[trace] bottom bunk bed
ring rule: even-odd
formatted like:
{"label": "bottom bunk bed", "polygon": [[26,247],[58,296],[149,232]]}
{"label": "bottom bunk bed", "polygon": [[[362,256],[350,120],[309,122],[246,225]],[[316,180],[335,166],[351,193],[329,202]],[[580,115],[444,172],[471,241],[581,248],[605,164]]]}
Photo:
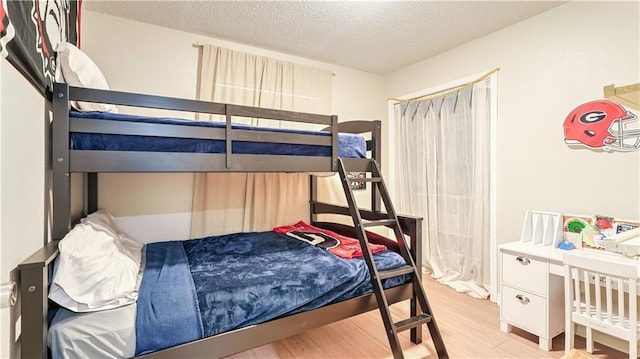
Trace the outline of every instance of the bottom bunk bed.
{"label": "bottom bunk bed", "polygon": [[[367,267],[362,258],[346,259],[338,257],[321,247],[312,245],[290,235],[270,231],[258,233],[240,233],[194,240],[154,243],[146,246],[141,280],[136,303],[118,308],[78,314],[57,306],[47,299],[53,275],[53,264],[59,252],[57,242],[50,243],[20,265],[13,273],[21,288],[18,305],[13,308],[21,313],[21,333],[12,332],[13,356],[26,358],[45,357],[129,357],[135,355],[154,358],[223,357],[293,335],[300,332],[377,308]],[[417,310],[409,275],[386,279],[384,284],[389,304],[411,299],[411,313]],[[389,269],[404,265],[404,259],[393,251],[398,249],[393,242],[371,233],[370,242],[382,251],[373,256],[380,269]],[[420,264],[420,218],[400,217],[405,233],[409,235],[413,258]],[[314,223],[318,227],[353,236],[353,228],[329,223]],[[349,209],[328,205],[314,204],[316,212],[344,214]],[[420,343],[421,331],[413,329],[411,333],[412,341]]]}

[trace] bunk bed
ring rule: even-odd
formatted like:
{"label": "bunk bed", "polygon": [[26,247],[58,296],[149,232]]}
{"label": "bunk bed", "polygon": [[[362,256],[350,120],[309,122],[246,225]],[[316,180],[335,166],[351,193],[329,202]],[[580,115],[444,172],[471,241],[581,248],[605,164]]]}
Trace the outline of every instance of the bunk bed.
{"label": "bunk bed", "polygon": [[[51,149],[52,177],[52,240],[20,264],[11,274],[19,289],[17,300],[11,311],[11,356],[17,358],[46,358],[49,354],[47,346],[48,327],[55,304],[48,300],[49,289],[59,242],[79,219],[73,217],[71,199],[72,173],[82,173],[85,215],[98,210],[98,173],[107,172],[333,172],[346,169],[359,172],[374,172],[380,159],[381,134],[379,121],[359,121],[339,123],[337,117],[122,92],[73,87],[63,83],[55,83],[48,103],[53,113]],[[317,308],[271,319],[142,355],[151,358],[223,357],[293,335],[303,331],[378,308],[379,294],[359,294],[354,297],[326,304]],[[73,114],[69,101],[77,101],[220,115],[226,120],[217,126],[186,124],[174,119],[147,120],[133,116],[129,117]],[[358,237],[358,228],[318,221],[320,214],[353,216],[355,203],[350,199],[348,207],[317,202],[317,182],[311,177],[310,219],[312,225],[352,237]],[[141,136],[150,141],[213,141],[215,149],[197,150],[162,150],[162,143],[152,148],[116,148],[108,146],[120,136]],[[234,124],[233,119],[239,117],[258,118],[316,124],[327,127],[321,131],[287,131],[265,128],[256,129]],[[408,250],[416,268],[421,268],[421,218],[398,215],[396,221],[402,234],[408,237]],[[386,301],[391,304],[409,299],[411,316],[416,316],[425,305],[415,294],[419,281],[410,280],[384,290]],[[342,132],[364,135],[365,153],[342,157],[339,143]],[[388,215],[382,211],[379,191],[371,190],[371,209],[358,210],[358,216],[367,221],[388,221]],[[446,352],[433,319],[428,325],[439,356],[446,357]],[[394,242],[368,232],[368,242],[384,244],[391,250],[402,251]],[[411,325],[411,339],[415,344],[422,341],[421,326]],[[266,155],[261,147],[274,145],[276,149]],[[309,147],[298,153],[291,154],[291,147]],[[257,150],[241,151],[255,144]],[[97,143],[107,143],[106,147],[92,147]],[[168,147],[181,146],[173,142]],[[278,145],[286,148],[280,152]]]}

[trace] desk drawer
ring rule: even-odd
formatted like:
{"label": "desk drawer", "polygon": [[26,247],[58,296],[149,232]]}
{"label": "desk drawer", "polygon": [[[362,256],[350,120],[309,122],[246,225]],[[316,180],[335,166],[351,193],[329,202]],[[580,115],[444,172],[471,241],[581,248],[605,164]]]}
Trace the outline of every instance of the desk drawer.
{"label": "desk drawer", "polygon": [[501,311],[502,319],[533,334],[547,338],[547,323],[546,298],[518,289],[503,285],[502,290]]}
{"label": "desk drawer", "polygon": [[521,254],[516,255],[506,252],[502,252],[502,282],[506,284],[532,292],[545,297],[547,296],[548,266],[548,262],[543,260]]}

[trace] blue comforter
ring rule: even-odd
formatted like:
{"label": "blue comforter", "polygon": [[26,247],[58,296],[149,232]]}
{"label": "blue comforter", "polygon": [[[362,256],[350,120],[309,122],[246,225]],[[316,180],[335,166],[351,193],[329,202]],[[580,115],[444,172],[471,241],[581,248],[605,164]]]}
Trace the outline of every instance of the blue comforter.
{"label": "blue comforter", "polygon": [[[77,150],[139,151],[213,153],[226,153],[226,144],[224,140],[219,140],[184,138],[87,133],[71,133],[71,148]],[[261,142],[232,141],[232,152],[238,154],[259,154],[282,155],[315,156],[332,156],[331,146]],[[70,112],[70,117],[91,119],[178,125],[201,127],[225,128],[225,122],[198,121],[175,118],[165,118],[151,117],[105,112],[74,112]],[[363,136],[349,133],[339,133],[338,140],[339,157],[348,158],[366,158],[366,142]],[[328,132],[259,127],[242,124],[232,124],[233,128],[260,132],[264,131],[329,136]]]}
{"label": "blue comforter", "polygon": [[[370,278],[363,258],[343,259],[319,248],[281,234],[269,231],[257,233],[240,233],[192,240],[155,243],[147,245],[145,271],[139,293],[136,323],[136,354],[154,351],[246,326],[311,309],[371,292]],[[391,251],[384,251],[373,256],[380,270],[399,267],[405,263],[401,256]],[[407,276],[386,279],[385,288],[405,283]]]}

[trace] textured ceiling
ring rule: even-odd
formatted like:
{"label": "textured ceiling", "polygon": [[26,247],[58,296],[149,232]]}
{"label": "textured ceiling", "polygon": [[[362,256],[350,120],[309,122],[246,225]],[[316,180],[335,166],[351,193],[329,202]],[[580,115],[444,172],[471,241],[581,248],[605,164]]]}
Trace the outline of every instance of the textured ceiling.
{"label": "textured ceiling", "polygon": [[564,3],[562,1],[315,1],[121,1],[83,0],[84,9],[126,18],[142,22],[317,60],[382,75],[395,71],[511,25]]}

